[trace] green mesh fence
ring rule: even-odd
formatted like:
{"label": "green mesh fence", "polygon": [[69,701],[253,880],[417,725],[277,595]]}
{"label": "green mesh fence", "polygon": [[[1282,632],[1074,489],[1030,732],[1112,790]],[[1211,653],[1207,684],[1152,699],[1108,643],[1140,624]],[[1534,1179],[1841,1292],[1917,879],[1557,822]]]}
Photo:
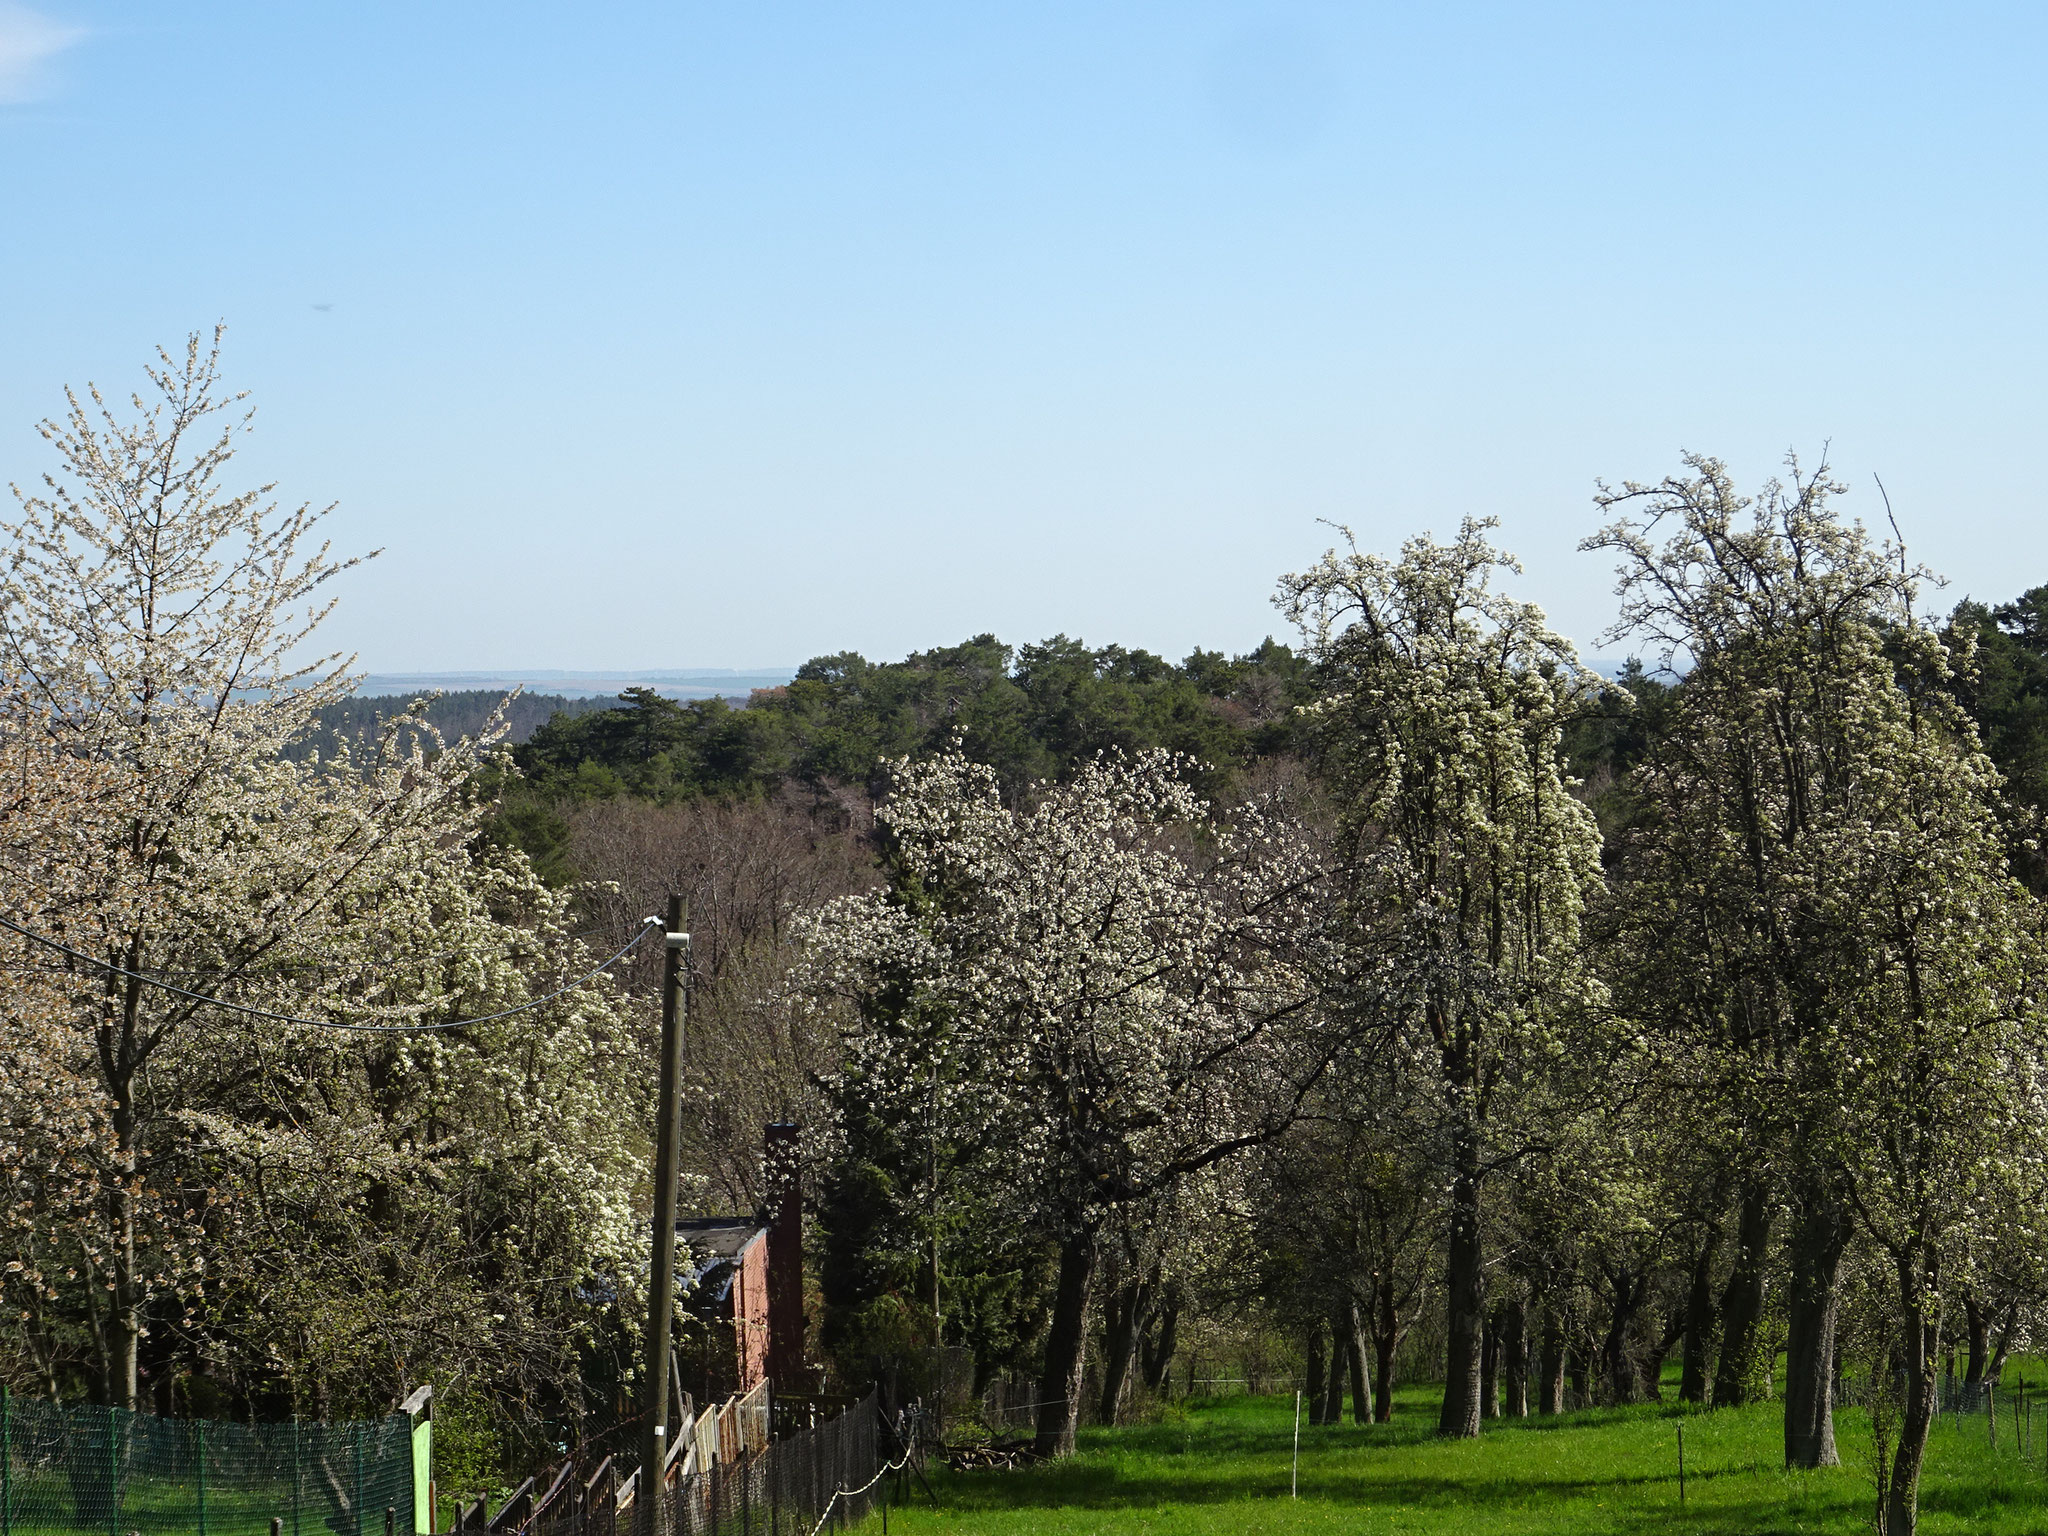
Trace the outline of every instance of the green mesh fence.
{"label": "green mesh fence", "polygon": [[285,1536],[383,1536],[389,1511],[393,1530],[405,1536],[413,1531],[412,1420],[404,1412],[376,1422],[250,1426],[198,1420],[174,1420],[103,1407],[62,1407],[0,1394],[0,1536],[93,1532],[108,1536],[266,1536],[277,1519]]}

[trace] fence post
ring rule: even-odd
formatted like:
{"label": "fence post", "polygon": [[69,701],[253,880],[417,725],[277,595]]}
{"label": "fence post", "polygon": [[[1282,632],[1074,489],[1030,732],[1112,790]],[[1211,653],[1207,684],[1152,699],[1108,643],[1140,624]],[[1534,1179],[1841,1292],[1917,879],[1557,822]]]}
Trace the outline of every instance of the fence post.
{"label": "fence post", "polygon": [[292,1461],[293,1471],[291,1501],[291,1525],[293,1536],[300,1536],[300,1507],[303,1470],[301,1440],[301,1421],[295,1413],[292,1423]]}
{"label": "fence post", "polygon": [[0,1385],[0,1536],[11,1536],[11,1396],[4,1385]]}
{"label": "fence post", "polygon": [[196,1466],[197,1510],[198,1536],[206,1536],[206,1450],[205,1421],[201,1419],[193,1421]]}
{"label": "fence post", "polygon": [[363,1454],[363,1426],[359,1421],[354,1428],[353,1439],[354,1461],[354,1481],[353,1520],[355,1536],[363,1536],[364,1459]]}
{"label": "fence post", "polygon": [[120,1490],[120,1454],[118,1441],[117,1418],[119,1409],[109,1405],[107,1412],[107,1450],[109,1481],[107,1498],[108,1508],[106,1517],[108,1536],[119,1536]]}

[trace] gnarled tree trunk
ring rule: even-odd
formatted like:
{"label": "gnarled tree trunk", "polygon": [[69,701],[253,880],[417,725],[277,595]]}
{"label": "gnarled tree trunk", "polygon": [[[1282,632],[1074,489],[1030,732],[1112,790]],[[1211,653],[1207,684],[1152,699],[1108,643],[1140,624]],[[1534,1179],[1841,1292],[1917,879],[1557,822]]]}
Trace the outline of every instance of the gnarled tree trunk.
{"label": "gnarled tree trunk", "polygon": [[1609,1273],[1612,1303],[1608,1329],[1603,1344],[1603,1368],[1610,1400],[1618,1405],[1640,1401],[1641,1393],[1637,1370],[1628,1348],[1628,1332],[1649,1293],[1649,1276],[1618,1270]]}
{"label": "gnarled tree trunk", "polygon": [[1131,1278],[1118,1287],[1104,1308],[1105,1342],[1100,1419],[1106,1423],[1117,1423],[1121,1400],[1143,1334],[1148,1325],[1156,1290],[1147,1279]]}
{"label": "gnarled tree trunk", "polygon": [[1767,1255],[1773,1215],[1769,1188],[1759,1179],[1746,1180],[1740,1197],[1734,1263],[1721,1300],[1722,1338],[1712,1386],[1712,1406],[1740,1406],[1766,1396],[1769,1362],[1762,1357],[1765,1345],[1762,1330]]}
{"label": "gnarled tree trunk", "polygon": [[1168,1383],[1168,1373],[1177,1349],[1177,1332],[1180,1304],[1178,1295],[1170,1290],[1156,1310],[1156,1327],[1148,1327],[1140,1333],[1139,1345],[1141,1374],[1146,1387],[1156,1394]]}
{"label": "gnarled tree trunk", "polygon": [[1831,1192],[1815,1190],[1803,1204],[1792,1237],[1792,1267],[1788,1314],[1787,1369],[1784,1426],[1785,1463],[1789,1467],[1815,1468],[1840,1465],[1831,1417],[1840,1269],[1851,1231],[1847,1211]]}
{"label": "gnarled tree trunk", "polygon": [[1097,1262],[1097,1245],[1093,1231],[1083,1230],[1069,1235],[1062,1243],[1054,1305],[1047,1338],[1041,1388],[1045,1395],[1040,1404],[1033,1450],[1040,1457],[1065,1456],[1073,1451],[1084,1384],[1087,1310]]}

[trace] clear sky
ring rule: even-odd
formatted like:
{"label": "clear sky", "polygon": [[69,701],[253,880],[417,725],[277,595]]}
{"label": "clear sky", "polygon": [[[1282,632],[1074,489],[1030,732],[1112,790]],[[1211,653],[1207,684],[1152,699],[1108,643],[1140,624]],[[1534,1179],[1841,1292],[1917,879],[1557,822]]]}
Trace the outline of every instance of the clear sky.
{"label": "clear sky", "polygon": [[1861,514],[1882,518],[1870,476],[1882,474],[1915,552],[1969,594],[1997,600],[2048,578],[2042,451],[2048,9],[2038,5],[1025,3],[317,4],[0,0],[0,480],[33,477],[47,460],[31,429],[68,381],[131,385],[150,346],[226,318],[229,374],[262,408],[247,463],[294,499],[337,500],[336,545],[388,552],[348,582],[332,635],[374,669],[769,666],[848,647],[882,658],[989,629],[1016,641],[1062,632],[1165,651],[1249,647],[1274,628],[1273,579],[1315,558],[1337,520],[1374,546],[1492,512],[1558,627],[1589,643],[1611,611],[1609,571],[1573,547],[1594,525],[1594,480],[1660,477],[1686,448],[1724,455],[1747,483],[1827,443]]}

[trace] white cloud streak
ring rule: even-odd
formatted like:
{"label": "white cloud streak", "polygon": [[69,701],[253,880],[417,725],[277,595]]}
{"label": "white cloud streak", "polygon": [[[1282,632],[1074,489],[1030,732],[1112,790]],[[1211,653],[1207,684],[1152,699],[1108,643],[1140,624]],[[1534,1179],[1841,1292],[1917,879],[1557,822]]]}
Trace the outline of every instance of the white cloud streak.
{"label": "white cloud streak", "polygon": [[14,0],[0,0],[0,104],[17,103],[36,99],[47,94],[50,87],[46,63],[84,37],[86,29],[62,23]]}

